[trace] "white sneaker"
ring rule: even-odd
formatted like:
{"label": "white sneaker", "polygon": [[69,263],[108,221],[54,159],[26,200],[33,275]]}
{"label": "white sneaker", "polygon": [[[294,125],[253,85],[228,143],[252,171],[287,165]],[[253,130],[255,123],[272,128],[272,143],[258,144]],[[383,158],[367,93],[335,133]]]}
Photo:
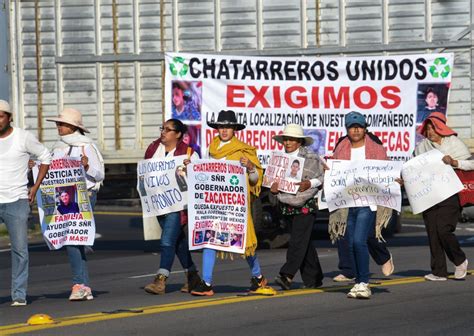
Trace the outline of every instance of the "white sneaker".
{"label": "white sneaker", "polygon": [[371,291],[370,287],[368,283],[359,283],[359,285],[358,289],[356,293],[356,298],[361,299],[369,299],[371,295]]}
{"label": "white sneaker", "polygon": [[25,306],[27,305],[27,301],[23,299],[18,299],[14,300],[11,304],[12,307]]}
{"label": "white sneaker", "polygon": [[88,294],[86,289],[84,285],[80,284],[77,284],[73,286],[72,291],[69,298],[70,301],[83,301],[88,300],[87,298]]}
{"label": "white sneaker", "polygon": [[467,274],[468,264],[468,260],[466,259],[463,263],[458,266],[455,267],[455,271],[454,276],[455,279],[461,279],[465,278]]}
{"label": "white sneaker", "polygon": [[350,298],[357,298],[357,293],[359,289],[359,284],[355,284],[352,288],[347,294],[347,297]]}
{"label": "white sneaker", "polygon": [[425,280],[432,281],[445,281],[448,279],[445,277],[440,277],[433,274],[429,274],[424,276]]}
{"label": "white sneaker", "polygon": [[84,288],[87,294],[86,299],[88,300],[92,300],[94,299],[91,288],[87,286],[84,286]]}

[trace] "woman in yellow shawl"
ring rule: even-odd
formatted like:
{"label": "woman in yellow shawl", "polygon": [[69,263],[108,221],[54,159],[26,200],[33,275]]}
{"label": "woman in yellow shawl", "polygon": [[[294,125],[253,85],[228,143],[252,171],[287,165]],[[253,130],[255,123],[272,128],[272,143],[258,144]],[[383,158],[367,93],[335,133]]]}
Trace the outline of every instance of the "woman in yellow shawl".
{"label": "woman in yellow shawl", "polygon": [[[208,122],[209,127],[213,128],[218,130],[218,134],[211,142],[209,149],[209,158],[220,160],[230,160],[239,161],[247,169],[248,204],[250,205],[253,199],[259,195],[261,187],[263,175],[263,171],[256,154],[256,149],[242,142],[235,137],[235,132],[245,129],[245,125],[239,124],[234,111],[221,111],[218,116],[217,122],[213,123]],[[252,275],[250,291],[254,291],[261,287],[266,286],[267,281],[262,274],[256,252],[257,240],[251,214],[248,210],[245,257],[251,270]],[[217,251],[213,249],[203,248],[202,282],[190,294],[201,296],[210,296],[215,295],[212,286],[212,275]]]}

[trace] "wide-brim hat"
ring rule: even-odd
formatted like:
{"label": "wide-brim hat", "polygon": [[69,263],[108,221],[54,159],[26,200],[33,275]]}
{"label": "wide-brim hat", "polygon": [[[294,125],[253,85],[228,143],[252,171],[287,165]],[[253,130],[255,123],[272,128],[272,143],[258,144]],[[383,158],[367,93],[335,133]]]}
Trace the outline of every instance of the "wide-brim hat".
{"label": "wide-brim hat", "polygon": [[277,135],[273,136],[273,139],[278,142],[283,144],[283,139],[284,137],[288,137],[302,139],[304,140],[303,145],[307,146],[311,145],[314,141],[312,137],[304,135],[304,133],[303,129],[300,125],[296,124],[288,124],[284,129],[282,134]]}
{"label": "wide-brim hat", "polygon": [[81,112],[75,109],[71,108],[66,108],[57,116],[59,117],[46,119],[48,121],[65,123],[76,127],[87,133],[89,133],[89,131],[84,127],[82,119],[82,115]]}
{"label": "wide-brim hat", "polygon": [[233,128],[237,131],[243,130],[246,126],[237,122],[237,119],[234,111],[230,110],[221,110],[218,115],[217,121],[215,122],[207,122],[208,126],[212,128],[216,129],[223,126],[228,126]]}
{"label": "wide-brim hat", "polygon": [[3,100],[0,100],[0,111],[2,111],[6,113],[12,114],[12,110],[10,105],[7,101]]}
{"label": "wide-brim hat", "polygon": [[432,112],[428,117],[428,118],[424,120],[422,124],[417,128],[417,132],[422,135],[426,137],[426,127],[428,122],[432,123],[436,132],[437,133],[442,136],[447,136],[454,135],[458,136],[456,132],[446,125],[446,121],[447,121],[446,117],[443,113],[439,112]]}

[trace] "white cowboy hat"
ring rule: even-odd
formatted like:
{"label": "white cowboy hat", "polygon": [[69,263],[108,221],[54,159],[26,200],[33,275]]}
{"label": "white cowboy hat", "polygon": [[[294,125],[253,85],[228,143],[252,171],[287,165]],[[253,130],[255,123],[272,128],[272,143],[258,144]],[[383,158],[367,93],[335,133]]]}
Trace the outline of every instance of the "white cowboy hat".
{"label": "white cowboy hat", "polygon": [[284,137],[288,137],[302,139],[304,140],[303,145],[303,146],[307,146],[311,145],[314,141],[312,137],[304,135],[303,129],[300,125],[294,124],[288,124],[284,129],[282,134],[277,135],[273,136],[274,140],[280,143],[283,143],[283,139]]}
{"label": "white cowboy hat", "polygon": [[81,112],[75,109],[71,108],[65,108],[59,115],[59,116],[55,118],[45,119],[48,121],[65,123],[76,127],[87,133],[89,133],[89,131],[84,127],[82,119],[82,115]]}

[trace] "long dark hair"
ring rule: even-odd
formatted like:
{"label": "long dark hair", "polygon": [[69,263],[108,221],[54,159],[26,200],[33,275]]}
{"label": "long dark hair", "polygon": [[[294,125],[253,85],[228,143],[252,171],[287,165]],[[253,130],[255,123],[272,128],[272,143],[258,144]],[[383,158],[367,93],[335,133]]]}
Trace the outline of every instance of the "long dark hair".
{"label": "long dark hair", "polygon": [[179,140],[183,140],[182,139],[184,135],[187,131],[187,127],[181,120],[172,118],[172,119],[167,120],[166,122],[170,122],[173,124],[173,128],[177,131],[175,132],[181,133]]}

